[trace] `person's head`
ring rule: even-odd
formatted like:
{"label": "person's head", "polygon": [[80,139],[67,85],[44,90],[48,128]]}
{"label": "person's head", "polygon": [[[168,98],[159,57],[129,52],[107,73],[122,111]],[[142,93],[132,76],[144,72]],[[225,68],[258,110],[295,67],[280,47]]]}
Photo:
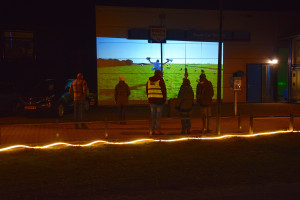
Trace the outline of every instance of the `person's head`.
{"label": "person's head", "polygon": [[206,75],[205,74],[201,74],[200,77],[200,82],[203,81],[207,80],[206,79]]}
{"label": "person's head", "polygon": [[119,81],[125,81],[125,77],[123,76],[119,76]]}
{"label": "person's head", "polygon": [[83,80],[83,74],[82,73],[78,73],[77,75],[77,79]]}
{"label": "person's head", "polygon": [[183,78],[183,83],[181,84],[189,84],[190,86],[190,80],[186,78]]}
{"label": "person's head", "polygon": [[157,75],[162,76],[162,74],[161,70],[155,70],[155,76],[159,76]]}
{"label": "person's head", "polygon": [[156,62],[160,62],[157,58]]}

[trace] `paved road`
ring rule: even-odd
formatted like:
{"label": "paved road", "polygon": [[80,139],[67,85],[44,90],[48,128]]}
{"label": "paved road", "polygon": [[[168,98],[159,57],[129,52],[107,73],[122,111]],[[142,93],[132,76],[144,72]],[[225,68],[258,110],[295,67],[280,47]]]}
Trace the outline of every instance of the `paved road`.
{"label": "paved road", "polygon": [[[60,141],[61,142],[84,143],[96,140],[123,141],[128,141],[143,138],[149,138],[149,121],[150,111],[148,106],[131,106],[127,108],[127,118],[128,120],[126,125],[120,125],[117,120],[117,116],[118,108],[113,107],[101,107],[93,108],[89,111],[88,116],[87,129],[75,129],[72,118],[72,113],[66,114],[63,118],[57,119],[41,115],[29,116],[25,117],[19,116],[11,116],[1,117],[0,129],[1,147],[18,144],[28,144],[32,145],[43,144],[47,144]],[[259,104],[245,104],[239,104],[239,111],[241,115],[240,122],[238,117],[234,117],[234,109],[233,104],[222,104],[221,134],[249,134],[250,116],[286,116],[286,118],[258,119],[254,119],[253,124],[253,133],[278,130],[286,130],[290,128],[290,118],[287,117],[292,113],[296,116],[293,121],[293,129],[300,130],[300,113],[300,105],[296,104],[277,103]],[[165,135],[151,136],[154,138],[176,138],[180,137],[181,124],[176,111],[170,110],[166,105],[164,112],[162,122],[162,128]],[[212,133],[204,136],[201,134],[202,122],[198,115],[199,107],[195,106],[192,115],[192,124],[191,137],[216,136],[216,119],[214,116],[211,120]],[[216,113],[216,106],[213,106],[213,113]]]}

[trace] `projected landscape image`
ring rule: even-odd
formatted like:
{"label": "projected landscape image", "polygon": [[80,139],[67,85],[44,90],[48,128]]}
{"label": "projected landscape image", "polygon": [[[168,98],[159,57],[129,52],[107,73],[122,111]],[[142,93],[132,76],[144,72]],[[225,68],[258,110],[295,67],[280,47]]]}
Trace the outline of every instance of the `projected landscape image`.
{"label": "projected landscape image", "polygon": [[[146,103],[147,97],[145,92],[146,88],[146,83],[149,77],[154,75],[155,68],[163,71],[163,77],[165,81],[167,89],[167,99],[176,98],[184,76],[186,67],[192,87],[195,93],[201,70],[204,70],[208,80],[212,82],[215,92],[214,99],[216,97],[218,58],[218,42],[202,42],[180,41],[168,41],[162,46],[163,58],[163,64],[161,67],[161,45],[158,43],[148,43],[148,40],[131,40],[123,38],[117,38],[97,37],[97,66],[98,88],[98,105],[107,105],[114,104],[114,90],[115,86],[119,81],[119,75],[125,76],[125,81],[129,86],[131,90],[131,94],[129,98],[131,104],[137,104]],[[158,60],[159,64],[155,64]]]}

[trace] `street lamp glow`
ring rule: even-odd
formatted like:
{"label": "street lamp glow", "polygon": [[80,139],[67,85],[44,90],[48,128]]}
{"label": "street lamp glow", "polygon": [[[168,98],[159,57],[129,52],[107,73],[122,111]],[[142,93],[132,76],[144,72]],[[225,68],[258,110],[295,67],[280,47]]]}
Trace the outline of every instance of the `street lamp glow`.
{"label": "street lamp glow", "polygon": [[277,64],[278,63],[278,59],[273,59],[269,61],[269,64]]}

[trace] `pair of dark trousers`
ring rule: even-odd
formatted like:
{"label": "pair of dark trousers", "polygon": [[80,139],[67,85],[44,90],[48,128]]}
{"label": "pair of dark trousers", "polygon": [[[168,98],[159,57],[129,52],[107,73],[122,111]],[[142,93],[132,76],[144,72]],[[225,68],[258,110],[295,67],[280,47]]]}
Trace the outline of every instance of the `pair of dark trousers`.
{"label": "pair of dark trousers", "polygon": [[203,131],[208,131],[209,129],[210,124],[211,110],[211,106],[200,106],[200,116],[202,117],[203,121]]}
{"label": "pair of dark trousers", "polygon": [[185,134],[189,134],[190,132],[191,124],[190,117],[190,113],[188,112],[182,112],[178,113],[180,114],[182,129],[182,132],[180,133]]}
{"label": "pair of dark trousers", "polygon": [[86,104],[85,100],[75,100],[74,103],[74,121],[77,122],[83,122],[85,117],[85,102]]}
{"label": "pair of dark trousers", "polygon": [[206,116],[205,115],[201,116],[203,117],[203,129],[201,130],[206,131],[210,131],[209,127],[210,125],[210,116]]}
{"label": "pair of dark trousers", "polygon": [[159,129],[161,128],[160,123],[161,118],[162,116],[162,112],[164,104],[158,104],[150,103],[151,115],[151,121],[152,119],[151,127],[153,131],[155,128]]}
{"label": "pair of dark trousers", "polygon": [[125,121],[125,114],[126,106],[121,104],[119,107],[119,120],[121,121]]}

